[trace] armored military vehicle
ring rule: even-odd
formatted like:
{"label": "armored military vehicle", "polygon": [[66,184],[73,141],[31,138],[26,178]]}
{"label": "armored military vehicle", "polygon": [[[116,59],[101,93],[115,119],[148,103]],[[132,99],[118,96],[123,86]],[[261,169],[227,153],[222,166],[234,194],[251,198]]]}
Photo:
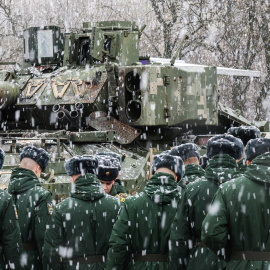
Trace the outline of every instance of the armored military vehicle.
{"label": "armored military vehicle", "polygon": [[250,125],[251,123],[228,108],[218,102],[217,67],[186,64],[175,60],[184,39],[179,43],[179,47],[169,63],[139,56],[139,42],[143,29],[139,29],[134,23],[123,21],[105,21],[93,23],[84,23],[82,32],[61,34],[59,27],[51,26],[40,28],[34,27],[24,31],[24,62],[20,70],[12,72],[2,71],[0,77],[0,107],[2,147],[7,154],[4,169],[1,173],[0,182],[4,188],[8,182],[10,169],[18,164],[18,154],[24,145],[29,143],[43,147],[52,154],[51,162],[43,176],[43,185],[51,191],[57,200],[70,191],[70,179],[64,174],[64,160],[74,155],[95,154],[101,152],[112,151],[122,155],[122,169],[120,177],[129,193],[140,192],[149,176],[148,170],[154,151],[162,151],[185,141],[192,140],[199,134],[223,133],[232,123]]}

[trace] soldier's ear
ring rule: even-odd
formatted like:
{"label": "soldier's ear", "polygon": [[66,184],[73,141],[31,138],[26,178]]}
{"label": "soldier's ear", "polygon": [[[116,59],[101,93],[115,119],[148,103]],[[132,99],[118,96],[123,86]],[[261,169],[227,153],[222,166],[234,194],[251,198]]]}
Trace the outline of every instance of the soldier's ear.
{"label": "soldier's ear", "polygon": [[80,176],[78,173],[77,175],[73,175],[71,176],[72,182],[73,183],[74,183],[76,179]]}
{"label": "soldier's ear", "polygon": [[39,178],[42,171],[41,167],[40,167],[38,164],[35,168],[34,172],[38,178]]}
{"label": "soldier's ear", "polygon": [[251,161],[247,160],[246,162],[248,167],[250,165]]}

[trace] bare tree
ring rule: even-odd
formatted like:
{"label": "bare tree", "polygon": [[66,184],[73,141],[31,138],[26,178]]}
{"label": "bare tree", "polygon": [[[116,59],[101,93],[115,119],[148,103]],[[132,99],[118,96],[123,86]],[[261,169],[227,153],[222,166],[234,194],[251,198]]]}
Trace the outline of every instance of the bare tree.
{"label": "bare tree", "polygon": [[126,20],[135,21],[140,26],[146,24],[147,26],[143,33],[140,44],[141,54],[170,58],[177,46],[180,34],[184,31],[189,32],[190,38],[184,45],[178,58],[194,63],[248,69],[259,69],[265,77],[261,84],[251,78],[235,77],[222,79],[223,99],[227,103],[238,109],[247,116],[251,114],[246,109],[246,103],[256,111],[256,119],[261,119],[266,115],[262,105],[269,90],[270,82],[270,70],[269,13],[269,0],[254,0],[244,1],[226,0],[146,0],[109,0],[105,2],[101,0],[90,1],[90,0],[29,1],[27,5],[22,1],[8,1],[0,0],[0,24],[2,30],[0,34],[0,61],[21,61],[23,54],[23,30],[33,26],[56,25],[61,27],[65,31],[77,31],[82,28],[82,22],[86,21],[115,20]]}
{"label": "bare tree", "polygon": [[270,39],[269,35],[270,11],[270,2],[268,1],[256,1],[256,3],[258,7],[260,15],[259,22],[258,22],[260,26],[260,34],[262,39],[264,52],[265,69],[263,70],[265,71],[264,80],[261,87],[259,95],[256,101],[256,120],[259,120],[263,118],[261,117],[265,117],[265,112],[263,109],[263,102],[266,98],[269,93],[270,87]]}
{"label": "bare tree", "polygon": [[161,30],[156,32],[163,46],[161,45],[157,55],[167,58],[171,57],[174,49],[176,49],[177,44],[182,32],[187,32],[191,35],[189,41],[185,43],[179,57],[181,58],[195,51],[197,47],[201,47],[203,42],[207,36],[206,34],[208,30],[209,24],[213,18],[211,11],[211,6],[208,1],[198,0],[190,0],[186,1],[182,0],[178,1],[174,0],[150,0],[152,6],[159,24],[157,28]]}
{"label": "bare tree", "polygon": [[[258,10],[256,7],[255,0],[247,1],[240,1],[238,2],[231,0],[220,2],[219,11],[218,12],[220,20],[216,21],[223,24],[222,32],[223,32],[216,44],[216,48],[219,54],[219,61],[223,66],[246,69],[250,69],[255,67],[257,58],[263,49],[258,26],[257,14]],[[243,113],[246,111],[247,97],[251,83],[251,79],[248,77],[238,77],[234,76],[231,88],[232,92],[231,103],[234,109],[238,109]],[[225,12],[220,17],[220,10]]]}

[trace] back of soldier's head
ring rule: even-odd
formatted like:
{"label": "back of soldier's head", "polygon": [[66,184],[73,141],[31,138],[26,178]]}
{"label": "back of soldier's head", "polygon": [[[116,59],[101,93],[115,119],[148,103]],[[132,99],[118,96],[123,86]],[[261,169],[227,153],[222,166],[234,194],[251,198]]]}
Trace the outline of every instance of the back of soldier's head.
{"label": "back of soldier's head", "polygon": [[92,174],[97,174],[98,161],[96,157],[91,155],[85,155],[83,156],[75,156],[71,158],[65,162],[65,168],[67,175],[71,176],[78,175],[84,175],[89,173]]}
{"label": "back of soldier's head", "polygon": [[174,156],[178,156],[181,157],[185,164],[199,164],[200,156],[199,150],[196,144],[190,143],[186,143],[175,147],[170,150],[170,154]]}
{"label": "back of soldier's head", "polygon": [[35,161],[30,158],[26,157],[25,157],[21,160],[20,167],[23,168],[34,171],[37,166],[39,166]]}
{"label": "back of soldier's head", "polygon": [[28,146],[24,147],[20,155],[20,163],[21,161],[20,167],[32,170],[33,170],[38,164],[43,172],[46,168],[49,162],[50,158],[49,154],[44,149],[35,147],[36,146]]}
{"label": "back of soldier's head", "polygon": [[257,157],[268,152],[270,152],[270,138],[256,138],[258,139],[253,139],[248,142],[245,151],[245,159],[249,161],[251,161]]}
{"label": "back of soldier's head", "polygon": [[244,146],[241,140],[231,135],[223,134],[225,135],[217,135],[208,140],[207,145],[207,155],[210,159],[215,156],[217,155],[226,154],[237,160],[242,158]]}
{"label": "back of soldier's head", "polygon": [[152,162],[151,173],[154,174],[158,171],[159,173],[161,169],[167,169],[171,171],[177,176],[177,181],[181,180],[184,174],[185,170],[183,162],[181,158],[177,156],[167,155],[162,154],[158,155],[155,155]]}
{"label": "back of soldier's head", "polygon": [[245,147],[246,146],[249,140],[253,139],[260,138],[260,130],[254,126],[242,126],[238,127],[232,127],[228,129],[227,133],[242,140],[242,141]]}

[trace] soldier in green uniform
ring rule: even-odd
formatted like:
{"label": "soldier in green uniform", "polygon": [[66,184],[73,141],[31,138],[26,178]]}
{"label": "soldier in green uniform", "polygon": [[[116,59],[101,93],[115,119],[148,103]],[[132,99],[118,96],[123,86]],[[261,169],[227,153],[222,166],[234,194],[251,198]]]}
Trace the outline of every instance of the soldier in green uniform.
{"label": "soldier in green uniform", "polygon": [[249,141],[246,147],[245,156],[248,165],[245,174],[220,186],[208,214],[203,222],[202,229],[202,241],[215,252],[226,251],[226,257],[229,261],[226,269],[258,269],[256,270],[270,269],[270,240],[269,236],[270,220],[270,180],[269,176],[270,160],[270,138],[261,138],[259,139],[253,139]]}
{"label": "soldier in green uniform", "polygon": [[49,224],[49,227],[46,233],[45,239],[43,261],[44,270],[60,269],[60,259],[63,263],[63,269],[75,270],[80,269],[105,269],[105,259],[110,235],[120,207],[120,200],[106,194],[100,182],[96,176],[97,173],[98,161],[95,156],[77,156],[71,158],[65,164],[66,173],[71,176],[73,182],[70,196],[58,204],[55,209]]}
{"label": "soldier in green uniform", "polygon": [[118,179],[120,170],[121,170],[121,159],[119,155],[115,153],[98,153],[97,156],[99,162],[98,169],[98,174],[97,176],[101,183],[106,193],[112,196],[114,196],[119,197],[123,202],[127,196],[126,191],[120,180]]}
{"label": "soldier in green uniform", "polygon": [[[183,161],[179,157],[168,155],[159,155],[153,157],[152,172],[154,174],[147,183],[143,192],[131,197],[127,198],[123,204],[120,214],[114,226],[110,239],[110,246],[107,257],[107,265],[106,269],[110,270],[127,269],[138,269],[142,270],[147,269],[168,269],[168,263],[169,237],[171,224],[175,215],[177,206],[180,196],[177,186],[177,179],[181,179],[184,172],[184,168]],[[125,265],[127,262],[128,266]]]}
{"label": "soldier in green uniform", "polygon": [[[259,129],[253,126],[241,126],[239,127],[232,127],[228,129],[227,133],[233,136],[241,139],[244,145],[245,147],[250,139],[260,138],[260,133]],[[238,165],[238,169],[239,173],[244,174],[247,168],[245,157],[244,153],[240,160],[237,160]]]}
{"label": "soldier in green uniform", "polygon": [[[18,221],[18,217],[16,207],[13,202],[12,197],[7,193],[4,190],[0,189],[0,246],[0,270],[9,269],[23,269],[20,262],[20,258],[22,250],[22,245],[19,226]],[[0,169],[2,169],[5,157],[4,151],[0,148]]]}
{"label": "soldier in green uniform", "polygon": [[185,188],[187,184],[196,180],[202,177],[204,177],[205,173],[205,172],[200,165],[200,155],[199,150],[196,144],[191,143],[188,143],[177,146],[171,149],[170,154],[172,155],[181,157],[184,163],[185,167],[185,174],[182,180],[177,183],[183,188]]}
{"label": "soldier in green uniform", "polygon": [[33,269],[35,270],[42,269],[42,250],[46,225],[52,212],[52,201],[50,192],[42,187],[38,179],[40,177],[40,173],[46,168],[49,162],[49,154],[44,149],[31,146],[25,146],[20,155],[20,167],[13,169],[8,187],[8,191],[12,196],[18,212],[18,218],[21,234],[24,252],[24,256],[22,256],[22,264],[26,266],[27,269]]}
{"label": "soldier in green uniform", "polygon": [[181,202],[178,208],[176,216],[173,222],[170,239],[171,243],[170,256],[170,269],[174,269],[207,270],[211,269],[215,270],[222,269],[225,263],[217,257],[215,253],[201,244],[201,228],[203,220],[207,213],[212,200],[220,184],[230,180],[234,177],[237,172],[237,168],[236,159],[242,158],[243,150],[243,145],[241,140],[230,135],[217,135],[210,139],[207,144],[207,155],[210,159],[209,163],[205,171],[205,178],[197,180],[188,184],[182,196]]}

